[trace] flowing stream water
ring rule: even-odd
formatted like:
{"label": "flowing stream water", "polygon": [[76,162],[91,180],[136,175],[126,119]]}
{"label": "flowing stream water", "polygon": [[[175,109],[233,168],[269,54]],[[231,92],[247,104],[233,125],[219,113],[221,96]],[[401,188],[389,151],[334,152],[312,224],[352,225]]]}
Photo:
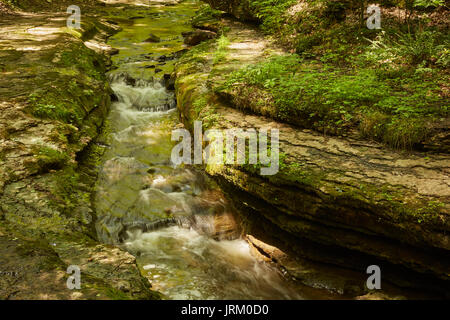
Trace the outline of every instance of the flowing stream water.
{"label": "flowing stream water", "polygon": [[[97,229],[99,237],[102,241],[119,245],[136,256],[140,270],[150,281],[153,287],[170,299],[294,299],[311,298],[296,285],[284,278],[279,270],[252,255],[251,249],[244,239],[217,235],[215,223],[218,214],[227,217],[232,210],[218,188],[200,171],[187,167],[175,167],[169,159],[174,144],[171,140],[171,130],[179,123],[173,93],[166,90],[159,80],[163,73],[172,71],[174,61],[166,58],[183,48],[181,32],[190,29],[189,20],[197,7],[197,2],[187,1],[175,6],[150,6],[123,14],[138,16],[131,23],[123,24],[123,30],[110,39],[110,44],[122,51],[113,58],[116,68],[110,75],[112,88],[117,98],[113,104],[107,122],[106,152],[102,160],[103,165],[97,182],[96,207],[98,216]],[[151,32],[162,38],[160,43],[143,43]],[[156,67],[164,70],[155,74]],[[159,57],[166,55],[165,60]]]}

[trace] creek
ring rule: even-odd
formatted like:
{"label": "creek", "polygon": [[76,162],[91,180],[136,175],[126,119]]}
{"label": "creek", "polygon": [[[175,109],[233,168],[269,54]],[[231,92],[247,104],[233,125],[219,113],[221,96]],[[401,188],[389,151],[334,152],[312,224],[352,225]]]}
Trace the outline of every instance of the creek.
{"label": "creek", "polygon": [[[106,151],[102,159],[102,169],[98,178],[96,192],[97,230],[100,241],[121,246],[135,256],[141,272],[151,282],[153,289],[161,292],[169,299],[291,299],[318,298],[303,291],[271,264],[261,261],[252,251],[248,243],[229,228],[222,232],[223,222],[233,221],[233,210],[219,188],[202,171],[189,166],[177,167],[171,163],[170,156],[175,142],[171,142],[171,132],[179,123],[173,92],[168,91],[161,83],[163,75],[172,72],[177,53],[184,48],[181,32],[190,30],[189,21],[198,6],[198,2],[186,1],[174,6],[148,6],[124,13],[129,17],[134,16],[131,23],[121,23],[122,31],[111,38],[109,44],[121,52],[112,58],[116,69],[110,72],[111,85],[117,99],[112,105],[107,121]],[[158,43],[144,42],[150,34],[155,34],[162,40]]]}

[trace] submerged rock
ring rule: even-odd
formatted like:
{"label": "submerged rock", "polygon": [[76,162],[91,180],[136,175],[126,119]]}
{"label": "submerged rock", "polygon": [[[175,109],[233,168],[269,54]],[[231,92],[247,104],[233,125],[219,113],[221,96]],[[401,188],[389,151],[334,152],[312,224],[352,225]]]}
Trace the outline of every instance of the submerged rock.
{"label": "submerged rock", "polygon": [[106,54],[107,54],[111,56],[113,55],[117,55],[120,51],[120,50],[116,48],[112,48],[108,50],[107,49]]}
{"label": "submerged rock", "polygon": [[173,74],[164,74],[163,79],[164,85],[166,88],[166,89],[171,91],[175,90],[175,78]]}
{"label": "submerged rock", "polygon": [[157,61],[162,62],[166,61],[167,59],[168,61],[168,57],[166,55],[162,55],[158,57],[157,60]]}
{"label": "submerged rock", "polygon": [[144,42],[153,43],[159,43],[161,41],[159,37],[153,34],[150,34],[148,38],[145,40],[144,41]]}
{"label": "submerged rock", "polygon": [[116,94],[115,93],[111,93],[110,98],[111,96],[111,101],[114,102],[120,101],[119,100]]}

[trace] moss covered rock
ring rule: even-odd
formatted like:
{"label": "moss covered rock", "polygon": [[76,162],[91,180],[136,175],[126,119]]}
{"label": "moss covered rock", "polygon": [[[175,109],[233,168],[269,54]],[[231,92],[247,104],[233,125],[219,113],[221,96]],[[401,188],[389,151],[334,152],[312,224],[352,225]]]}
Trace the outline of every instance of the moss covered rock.
{"label": "moss covered rock", "polygon": [[[257,32],[235,22],[228,22],[228,43],[221,48],[220,41],[211,41],[198,46],[182,57],[176,68],[176,90],[179,110],[187,128],[192,129],[194,120],[203,120],[204,129],[253,128],[257,130],[275,128],[280,130],[280,171],[274,176],[260,176],[260,166],[206,165],[207,172],[216,177],[247,218],[247,229],[269,242],[274,241],[284,249],[298,255],[359,270],[372,261],[382,261],[390,271],[385,275],[393,281],[400,278],[395,266],[411,270],[426,278],[432,273],[432,279],[416,282],[434,289],[448,288],[449,282],[450,219],[448,174],[448,155],[428,155],[417,153],[396,152],[376,143],[359,139],[330,137],[250,113],[214,91],[231,72],[263,60],[266,55],[281,51]],[[266,222],[268,229],[261,230],[263,226],[262,221]]]}
{"label": "moss covered rock", "polygon": [[[115,25],[85,15],[81,30],[66,29],[65,14],[10,15],[0,21],[0,70],[2,74],[0,81],[0,199],[0,252],[2,259],[0,269],[15,272],[13,277],[1,277],[0,298],[12,299],[158,299],[159,295],[150,290],[150,284],[141,275],[131,255],[115,247],[100,245],[97,241],[94,226],[95,214],[91,206],[91,195],[96,178],[95,149],[92,142],[99,135],[109,109],[111,91],[105,75],[109,64],[108,48],[103,41],[118,29]],[[82,290],[69,290],[66,285],[68,275],[66,271],[69,264],[81,267]]]}

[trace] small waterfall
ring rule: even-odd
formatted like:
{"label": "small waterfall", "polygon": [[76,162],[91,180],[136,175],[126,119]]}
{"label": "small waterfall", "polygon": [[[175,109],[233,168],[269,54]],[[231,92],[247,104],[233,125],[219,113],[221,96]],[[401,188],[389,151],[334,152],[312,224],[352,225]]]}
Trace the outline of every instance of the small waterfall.
{"label": "small waterfall", "polygon": [[130,80],[130,76],[123,72],[111,76],[112,88],[116,97],[108,119],[110,130],[107,143],[109,147],[106,151],[97,184],[96,205],[98,218],[96,225],[99,238],[104,242],[119,245],[135,255],[143,273],[149,278],[154,288],[174,299],[295,299],[302,298],[286,282],[276,269],[257,260],[251,253],[247,242],[239,238],[238,228],[232,217],[232,210],[220,191],[202,172],[186,167],[175,167],[170,160],[171,150],[174,144],[171,140],[171,131],[177,123],[173,93],[169,92],[157,81]]}
{"label": "small waterfall", "polygon": [[[277,269],[256,259],[248,243],[240,237],[239,229],[233,218],[233,209],[227,202],[219,188],[198,169],[183,166],[177,167],[171,162],[171,152],[175,143],[171,141],[171,132],[178,124],[174,94],[166,89],[147,67],[151,62],[146,57],[152,48],[159,54],[171,55],[182,49],[182,39],[166,43],[169,47],[154,48],[159,44],[140,44],[144,39],[135,39],[138,30],[128,26],[111,39],[112,44],[125,49],[112,58],[121,65],[109,75],[114,95],[110,113],[106,122],[107,133],[102,143],[106,147],[98,177],[95,202],[97,216],[96,227],[98,236],[103,242],[121,246],[135,256],[142,273],[151,281],[153,288],[173,299],[301,299],[292,283],[286,281]],[[171,19],[179,19],[178,24],[182,25],[190,19],[189,15],[171,12],[172,7],[165,7],[164,12],[158,11],[158,18],[144,18],[139,20],[139,28],[148,25],[146,30],[170,28],[173,24],[165,15],[165,10]],[[189,8],[186,12],[195,12],[190,8],[198,4],[187,1],[176,6]]]}
{"label": "small waterfall", "polygon": [[[106,153],[103,165],[99,175],[97,191],[97,230],[100,238],[107,243],[120,243],[129,237],[130,232],[137,230],[148,232],[174,225],[186,228],[195,228],[214,235],[213,214],[224,211],[223,198],[207,199],[209,193],[203,174],[188,168],[175,168],[170,159],[172,144],[170,140],[171,130],[170,124],[174,124],[175,120],[172,114],[175,106],[173,93],[168,91],[157,81],[131,80],[131,76],[124,72],[110,74],[111,86],[116,97],[109,119],[112,128],[108,142],[109,148]],[[206,215],[210,218],[199,218]]]}
{"label": "small waterfall", "polygon": [[144,112],[159,112],[166,111],[175,107],[176,105],[174,95],[172,92],[168,92],[162,84],[158,81],[153,80],[149,81],[139,79],[137,80],[123,72],[119,73],[114,73],[110,75],[111,86],[118,101],[120,103],[125,107]]}
{"label": "small waterfall", "polygon": [[139,257],[143,270],[151,280],[153,288],[161,291],[173,299],[302,299],[301,295],[292,290],[277,272],[270,266],[257,261],[252,255],[248,244],[240,239],[224,241],[216,241],[200,233],[196,230],[174,226],[151,232],[143,233],[139,231],[132,232],[125,245],[130,252]]}

